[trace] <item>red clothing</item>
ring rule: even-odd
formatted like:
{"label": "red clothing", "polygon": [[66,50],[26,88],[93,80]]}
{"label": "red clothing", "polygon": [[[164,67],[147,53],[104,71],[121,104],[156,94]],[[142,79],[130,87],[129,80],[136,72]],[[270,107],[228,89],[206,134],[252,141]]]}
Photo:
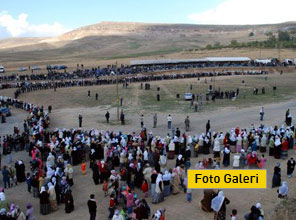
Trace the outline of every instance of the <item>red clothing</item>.
{"label": "red clothing", "polygon": [[141,187],[143,193],[148,192],[148,184],[145,182],[144,182]]}
{"label": "red clothing", "polygon": [[286,139],[282,144],[282,150],[287,151],[288,151],[289,147],[288,145],[288,141]]}
{"label": "red clothing", "polygon": [[115,206],[115,199],[114,198],[110,198],[109,207],[110,208],[114,208]]}

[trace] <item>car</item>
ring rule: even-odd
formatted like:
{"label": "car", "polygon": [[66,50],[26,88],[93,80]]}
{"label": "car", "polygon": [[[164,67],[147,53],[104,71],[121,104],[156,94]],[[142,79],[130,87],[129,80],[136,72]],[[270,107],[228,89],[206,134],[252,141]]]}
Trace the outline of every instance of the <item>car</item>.
{"label": "car", "polygon": [[20,67],[19,70],[20,72],[27,71],[27,68],[25,67]]}
{"label": "car", "polygon": [[40,70],[42,69],[38,66],[31,66],[30,69],[33,70]]}
{"label": "car", "polygon": [[0,115],[3,113],[7,114],[5,115],[7,116],[11,116],[11,113],[9,108],[5,107],[0,107]]}
{"label": "car", "polygon": [[67,69],[67,66],[63,65],[59,65],[61,66],[57,66],[59,67],[56,69],[61,70]]}
{"label": "car", "polygon": [[0,66],[0,73],[5,73],[5,68],[2,66]]}
{"label": "car", "polygon": [[192,100],[192,93],[185,93],[184,96],[184,100]]}

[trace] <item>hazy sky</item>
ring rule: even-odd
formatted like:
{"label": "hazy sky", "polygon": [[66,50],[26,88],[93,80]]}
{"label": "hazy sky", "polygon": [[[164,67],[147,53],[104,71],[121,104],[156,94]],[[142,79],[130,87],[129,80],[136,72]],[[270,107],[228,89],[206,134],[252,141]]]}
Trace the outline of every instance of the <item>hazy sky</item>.
{"label": "hazy sky", "polygon": [[0,10],[0,38],[30,36],[34,37],[39,36],[53,36],[61,34],[75,28],[104,21],[121,21],[138,22],[161,23],[184,23],[207,24],[254,24],[277,23],[288,21],[296,21],[296,0],[283,0],[279,1],[271,0],[174,0],[151,0],[147,1],[135,0],[57,0],[12,0],[6,1],[2,0]]}

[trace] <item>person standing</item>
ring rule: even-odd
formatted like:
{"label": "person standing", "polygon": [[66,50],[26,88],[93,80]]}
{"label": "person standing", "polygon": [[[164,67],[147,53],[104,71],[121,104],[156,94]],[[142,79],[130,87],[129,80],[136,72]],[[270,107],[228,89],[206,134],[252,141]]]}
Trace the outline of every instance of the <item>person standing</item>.
{"label": "person standing", "polygon": [[172,122],[172,118],[170,114],[169,114],[167,118],[168,122],[168,129],[171,129]]}
{"label": "person standing", "polygon": [[4,188],[8,188],[6,187],[10,188],[10,182],[9,171],[8,171],[6,166],[5,165],[2,171],[3,178]]}
{"label": "person standing", "polygon": [[189,131],[190,126],[190,122],[189,117],[188,115],[185,119],[185,123],[184,121],[185,125],[185,130],[188,131]]}
{"label": "person standing", "polygon": [[98,100],[98,93],[95,94],[95,99]]}
{"label": "person standing", "polygon": [[49,200],[49,195],[47,191],[46,191],[44,186],[42,186],[41,189],[39,196],[40,200],[40,214],[45,215],[49,214],[50,209]]}
{"label": "person standing", "polygon": [[82,119],[83,119],[82,115],[79,115],[78,119],[79,121],[79,127],[82,127]]}
{"label": "person standing", "polygon": [[156,128],[157,124],[157,114],[155,113],[153,117],[153,128]]}
{"label": "person standing", "polygon": [[209,119],[206,125],[206,134],[209,132],[210,128],[210,121]]}
{"label": "person standing", "polygon": [[220,191],[216,197],[212,199],[211,204],[211,208],[215,211],[215,215],[214,219],[218,219],[225,220],[226,218],[226,205],[230,203],[230,202],[224,195],[223,191]]}
{"label": "person standing", "polygon": [[121,124],[124,125],[125,123],[125,116],[123,112],[124,111],[121,111],[120,120],[121,120]]}
{"label": "person standing", "polygon": [[144,126],[144,115],[142,114],[140,118],[140,123],[142,129]]}
{"label": "person standing", "polygon": [[261,107],[260,112],[260,121],[263,121],[264,117],[264,107]]}
{"label": "person standing", "polygon": [[88,90],[88,97],[90,97],[90,90]]}
{"label": "person standing", "polygon": [[97,205],[95,199],[95,195],[93,194],[91,194],[87,204],[88,206],[90,216],[90,220],[94,220],[96,219]]}
{"label": "person standing", "polygon": [[294,171],[295,166],[295,162],[294,158],[290,158],[290,159],[287,163],[287,172],[288,178],[291,178]]}
{"label": "person standing", "polygon": [[107,114],[106,112],[105,117],[108,124],[109,122],[110,114],[107,110]]}

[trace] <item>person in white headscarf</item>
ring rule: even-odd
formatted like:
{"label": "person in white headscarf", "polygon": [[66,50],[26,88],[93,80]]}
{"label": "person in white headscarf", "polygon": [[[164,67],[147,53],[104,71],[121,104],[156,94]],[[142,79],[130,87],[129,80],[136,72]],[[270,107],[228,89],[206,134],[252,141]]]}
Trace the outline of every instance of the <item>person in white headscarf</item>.
{"label": "person in white headscarf", "polygon": [[239,168],[240,162],[240,155],[241,154],[237,153],[233,156],[233,168]]}
{"label": "person in white headscarf", "polygon": [[120,213],[120,211],[119,210],[115,210],[112,220],[124,220],[124,219]]}
{"label": "person in white headscarf", "polygon": [[46,190],[44,186],[42,186],[40,192],[39,199],[40,197],[40,212],[42,215],[46,215],[49,214],[50,209],[49,200],[49,194]]}
{"label": "person in white headscarf", "polygon": [[256,207],[260,212],[258,220],[263,220],[264,216],[264,209],[263,211],[261,203],[256,203]]}
{"label": "person in white headscarf", "polygon": [[168,158],[170,159],[174,159],[175,153],[175,144],[173,140],[171,140],[168,146]]}
{"label": "person in white headscarf", "polygon": [[165,169],[166,171],[167,163],[167,159],[166,155],[162,154],[164,155],[161,155],[159,160],[160,168],[161,172],[164,173]]}
{"label": "person in white headscarf", "polygon": [[47,160],[46,165],[52,167],[55,165],[55,159],[54,155],[50,152],[47,158]]}
{"label": "person in white headscarf", "polygon": [[3,192],[1,192],[0,195],[0,206],[1,208],[0,209],[3,209],[4,207],[5,211],[9,211],[9,205],[7,200],[6,199],[5,193]]}
{"label": "person in white headscarf", "polygon": [[164,176],[163,174],[164,189],[164,197],[169,196],[171,192],[170,193],[171,184],[172,174],[167,171],[166,170]]}
{"label": "person in white headscarf", "polygon": [[54,185],[50,182],[49,181],[48,186],[49,199],[50,207],[51,211],[56,211],[58,209],[56,197],[56,194]]}
{"label": "person in white headscarf", "polygon": [[278,197],[281,198],[287,198],[288,190],[288,186],[286,181],[283,181],[282,184],[283,185],[279,188],[278,193]]}
{"label": "person in white headscarf", "polygon": [[176,166],[174,167],[177,167],[181,165],[182,164],[184,164],[184,160],[182,154],[179,154],[176,160]]}
{"label": "person in white headscarf", "polygon": [[226,218],[226,205],[230,203],[230,202],[224,195],[223,191],[219,191],[218,195],[212,199],[211,204],[211,208],[215,211],[215,215],[214,219],[225,220]]}
{"label": "person in white headscarf", "polygon": [[230,151],[226,146],[224,150],[223,164],[226,168],[227,167],[230,165]]}
{"label": "person in white headscarf", "polygon": [[277,135],[275,138],[274,147],[274,156],[276,159],[280,159],[281,157],[281,152],[282,144],[280,139]]}
{"label": "person in white headscarf", "polygon": [[163,193],[164,187],[162,176],[162,174],[158,174],[156,181],[155,196],[152,200],[153,205],[154,204],[157,204],[163,201],[164,199]]}

